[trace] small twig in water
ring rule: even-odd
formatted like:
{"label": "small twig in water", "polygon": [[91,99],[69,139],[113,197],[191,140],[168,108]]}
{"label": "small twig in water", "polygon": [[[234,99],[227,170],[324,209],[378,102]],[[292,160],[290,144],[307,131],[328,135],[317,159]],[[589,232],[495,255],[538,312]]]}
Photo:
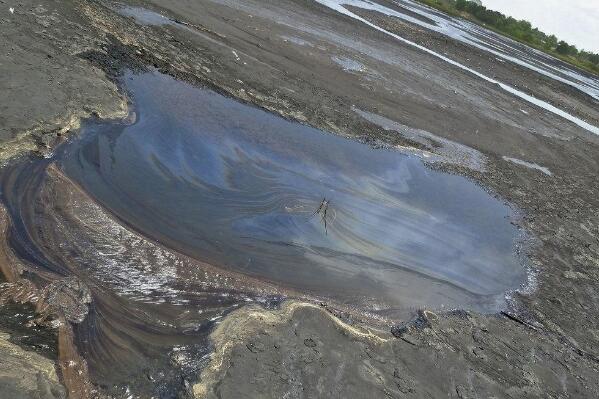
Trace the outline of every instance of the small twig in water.
{"label": "small twig in water", "polygon": [[312,217],[319,213],[322,209],[325,203],[326,199],[326,198],[322,200],[318,208],[317,209],[311,216]]}
{"label": "small twig in water", "polygon": [[328,207],[330,203],[330,201],[326,199],[326,196],[320,203],[319,207],[317,209],[312,215],[311,217],[315,216],[316,214],[320,214],[321,216],[321,220],[324,224],[325,230],[325,234],[328,235],[327,219],[327,215]]}

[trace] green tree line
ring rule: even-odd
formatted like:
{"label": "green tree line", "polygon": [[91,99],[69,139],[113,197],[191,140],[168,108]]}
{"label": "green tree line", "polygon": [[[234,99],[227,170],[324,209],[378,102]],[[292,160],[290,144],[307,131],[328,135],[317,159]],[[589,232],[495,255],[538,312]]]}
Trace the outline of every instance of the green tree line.
{"label": "green tree line", "polygon": [[599,54],[577,49],[577,47],[559,39],[554,35],[548,35],[533,27],[530,22],[513,18],[487,8],[472,1],[464,0],[419,0],[419,1],[453,15],[464,17],[520,41],[588,71],[599,74]]}

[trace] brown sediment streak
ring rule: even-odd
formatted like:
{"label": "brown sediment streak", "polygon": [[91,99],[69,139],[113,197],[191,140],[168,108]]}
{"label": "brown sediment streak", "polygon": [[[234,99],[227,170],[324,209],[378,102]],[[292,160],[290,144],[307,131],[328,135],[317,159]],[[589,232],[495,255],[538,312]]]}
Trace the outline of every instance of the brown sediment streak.
{"label": "brown sediment streak", "polygon": [[42,288],[38,288],[33,282],[21,277],[21,273],[27,268],[14,254],[8,244],[7,238],[10,232],[10,219],[5,207],[0,203],[0,227],[3,232],[3,238],[0,242],[0,270],[7,282],[0,284],[0,304],[11,302],[22,304],[29,304],[34,306],[37,317],[28,323],[54,328],[58,325],[58,366],[60,371],[61,381],[67,389],[69,399],[85,399],[91,397],[92,389],[85,360],[80,356],[74,343],[72,327],[58,307],[48,301],[53,284],[49,284]]}
{"label": "brown sediment streak", "polygon": [[1,203],[0,205],[0,229],[3,233],[0,243],[0,271],[7,282],[0,284],[0,305],[9,302],[21,304],[30,304],[34,306],[39,317],[30,323],[37,323],[46,317],[43,315],[48,307],[40,301],[40,293],[35,284],[20,277],[25,267],[14,254],[10,248],[8,243],[8,239],[10,232],[10,218],[6,209]]}
{"label": "brown sediment streak", "polygon": [[0,203],[0,228],[3,238],[0,242],[0,270],[8,283],[13,283],[19,280],[22,269],[20,266],[18,261],[8,246],[7,238],[10,233],[10,220],[6,208]]}
{"label": "brown sediment streak", "polygon": [[94,390],[89,377],[87,363],[79,353],[74,342],[74,336],[72,327],[63,317],[60,321],[58,339],[59,365],[63,382],[68,391],[69,399],[84,399],[91,398]]}
{"label": "brown sediment streak", "polygon": [[[110,364],[116,363],[124,370],[131,370],[137,359],[144,359],[145,349],[154,355],[167,354],[169,346],[182,345],[189,340],[186,336],[156,323],[157,318],[164,317],[164,312],[185,315],[185,313],[222,305],[205,301],[205,306],[186,306],[183,302],[178,308],[169,303],[153,302],[159,293],[158,300],[168,299],[172,293],[190,298],[201,296],[203,289],[209,296],[214,289],[223,289],[222,293],[281,294],[282,290],[264,282],[220,269],[212,265],[190,258],[150,241],[141,235],[124,227],[56,166],[51,164],[44,170],[45,178],[30,206],[44,218],[30,235],[38,247],[69,276],[75,281],[88,286],[94,298],[94,314],[86,315],[86,320],[77,326],[68,323],[69,315],[76,318],[81,312],[72,301],[65,304],[66,310],[61,314],[59,332],[59,364],[65,384],[73,398],[87,398],[93,391],[92,381],[106,381],[103,373],[110,373]],[[164,282],[158,278],[155,286],[152,279],[166,269],[173,269]],[[143,281],[147,277],[150,293],[144,292],[143,284],[137,293],[134,286]],[[113,244],[126,251],[126,258],[120,258]],[[54,286],[70,278],[63,278],[55,282]],[[169,323],[177,323],[175,316]],[[233,300],[241,304],[243,300]],[[125,274],[119,274],[122,268]]]}

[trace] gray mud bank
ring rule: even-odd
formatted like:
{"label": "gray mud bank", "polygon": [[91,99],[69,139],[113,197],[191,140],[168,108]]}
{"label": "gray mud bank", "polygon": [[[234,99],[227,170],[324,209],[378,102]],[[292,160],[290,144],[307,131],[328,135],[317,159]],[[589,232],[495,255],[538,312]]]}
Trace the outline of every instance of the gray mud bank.
{"label": "gray mud bank", "polygon": [[10,355],[0,362],[3,382],[0,395],[59,398],[318,397],[488,397],[599,397],[599,324],[597,315],[599,264],[599,154],[597,80],[531,50],[409,2],[315,1],[246,2],[205,0],[194,2],[24,2],[0,14],[0,38],[7,49],[1,56],[3,98],[0,102],[1,222],[0,268],[7,280],[0,286],[1,322],[0,350]]}

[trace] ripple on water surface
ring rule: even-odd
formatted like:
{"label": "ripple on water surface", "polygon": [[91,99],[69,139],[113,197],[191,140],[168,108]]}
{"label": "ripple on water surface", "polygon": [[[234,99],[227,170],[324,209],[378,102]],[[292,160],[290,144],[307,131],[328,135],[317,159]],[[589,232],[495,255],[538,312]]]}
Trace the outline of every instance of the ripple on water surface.
{"label": "ripple on water surface", "polygon": [[137,118],[135,124],[96,123],[85,126],[83,139],[71,143],[60,159],[61,168],[107,209],[141,233],[173,249],[210,264],[275,283],[282,287],[387,314],[416,307],[451,308],[457,307],[493,312],[503,305],[505,292],[519,287],[527,278],[515,250],[520,233],[510,222],[511,210],[468,179],[428,169],[419,159],[391,151],[379,150],[289,121],[207,90],[195,88],[157,73],[127,76],[125,83],[135,102]]}

